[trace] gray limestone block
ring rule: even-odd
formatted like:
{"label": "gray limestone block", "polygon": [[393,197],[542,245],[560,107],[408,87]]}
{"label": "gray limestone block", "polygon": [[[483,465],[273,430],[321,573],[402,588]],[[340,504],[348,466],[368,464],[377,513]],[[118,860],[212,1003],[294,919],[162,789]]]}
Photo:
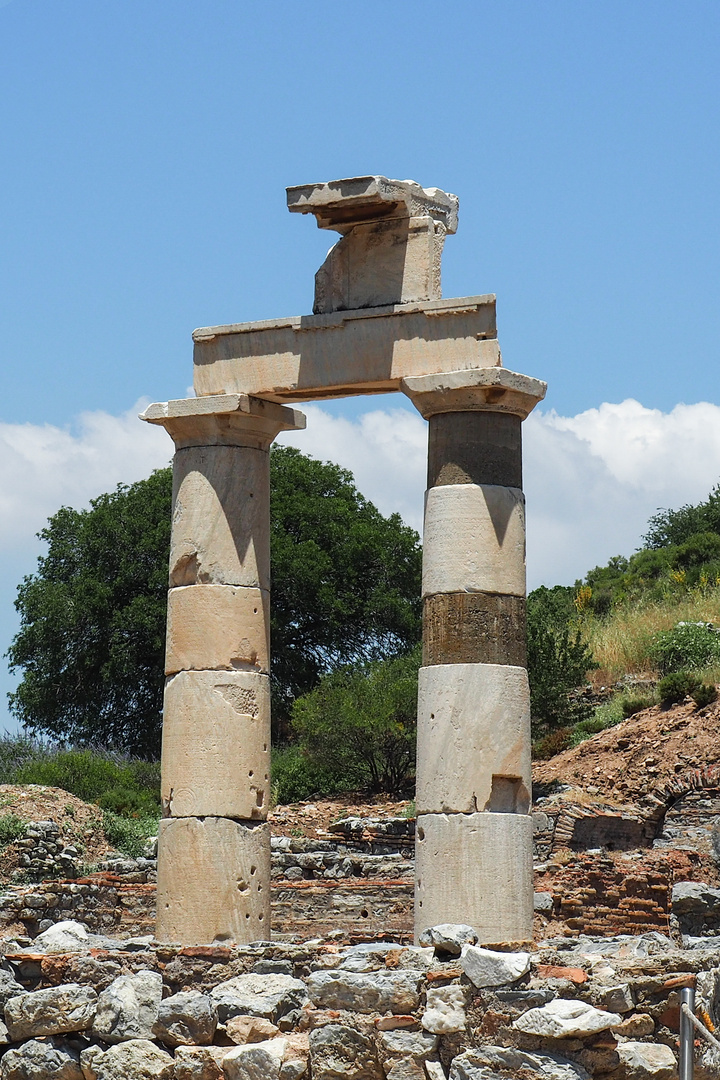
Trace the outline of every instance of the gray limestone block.
{"label": "gray limestone block", "polygon": [[3,1080],[50,1080],[84,1080],[84,1075],[80,1065],[80,1057],[77,1051],[56,1040],[44,1041],[30,1040],[19,1047],[8,1051],[3,1057],[0,1072]]}
{"label": "gray limestone block", "polygon": [[549,892],[534,892],[533,897],[533,903],[534,911],[549,914],[553,909],[553,894]]}
{"label": "gray limestone block", "polygon": [[705,883],[695,882],[678,882],[672,888],[672,909],[674,914],[697,913],[720,913],[720,889],[713,888]]}
{"label": "gray limestone block", "polygon": [[131,1040],[148,1040],[153,1038],[153,1026],[157,1019],[162,996],[162,977],[158,972],[142,970],[135,974],[118,976],[99,996],[93,1034],[106,1042],[115,1043]]}
{"label": "gray limestone block", "polygon": [[320,1008],[341,1009],[363,1013],[391,1011],[396,1014],[407,1014],[417,1008],[420,1000],[419,987],[422,972],[402,970],[365,973],[353,972],[338,969],[333,971],[313,972],[307,980],[308,993],[313,1004]]}
{"label": "gray limestone block", "polygon": [[210,997],[198,991],[188,991],[175,994],[161,1001],[152,1031],[155,1038],[170,1046],[189,1045],[202,1045],[212,1043],[218,1021],[217,1009]]}
{"label": "gray limestone block", "polygon": [[280,1017],[293,1010],[302,1007],[307,1001],[307,991],[303,982],[290,976],[281,974],[244,974],[218,984],[211,992],[211,998],[217,1008],[219,1018],[223,1023],[234,1016],[245,1015],[260,1017],[276,1022]]}
{"label": "gray limestone block", "polygon": [[5,1009],[5,1018],[10,1037],[13,1041],[18,1040],[86,1030],[92,1026],[99,998],[94,989],[73,983],[21,994],[8,1000]]}
{"label": "gray limestone block", "polygon": [[328,1024],[311,1032],[309,1041],[310,1051],[311,1073],[313,1080],[382,1080],[383,1074],[378,1062],[373,1041],[360,1032],[341,1024]]}
{"label": "gray limestone block", "polygon": [[464,944],[476,944],[478,939],[476,931],[468,925],[446,923],[426,928],[418,937],[419,945],[432,947],[438,951],[447,953],[453,956],[459,956]]}
{"label": "gray limestone block", "polygon": [[529,1078],[535,1075],[541,1080],[590,1080],[589,1075],[584,1068],[553,1054],[539,1054],[523,1052],[512,1048],[486,1046],[470,1050],[454,1058],[451,1068],[449,1080],[514,1080],[519,1074]]}
{"label": "gray limestone block", "polygon": [[426,1031],[414,1031],[398,1029],[379,1032],[378,1039],[378,1054],[387,1072],[390,1063],[398,1059],[408,1059],[419,1064],[424,1061],[437,1050],[438,1038],[436,1034]]}
{"label": "gray limestone block", "polygon": [[15,979],[11,972],[4,969],[0,968],[0,1010],[4,1011],[5,1005],[9,999],[25,992],[25,988],[19,983]]}
{"label": "gray limestone block", "polygon": [[617,1013],[602,1011],[583,1001],[566,999],[556,999],[546,1005],[527,1011],[514,1022],[513,1027],[520,1032],[546,1038],[583,1038],[606,1030],[622,1022],[622,1017]]}
{"label": "gray limestone block", "polygon": [[97,1080],[161,1080],[172,1080],[174,1073],[173,1057],[147,1039],[134,1039],[111,1047],[95,1064]]}

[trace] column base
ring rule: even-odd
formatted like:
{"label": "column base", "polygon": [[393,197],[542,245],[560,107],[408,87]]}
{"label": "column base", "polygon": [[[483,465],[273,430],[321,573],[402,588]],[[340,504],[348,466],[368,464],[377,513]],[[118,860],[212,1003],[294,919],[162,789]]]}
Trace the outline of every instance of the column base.
{"label": "column base", "polygon": [[529,815],[485,812],[472,814],[424,814],[416,819],[416,841],[415,935],[417,939],[422,931],[431,926],[443,923],[460,923],[472,926],[477,932],[480,943],[499,943],[505,941],[528,941],[532,939],[533,909],[532,819]]}
{"label": "column base", "polygon": [[159,941],[178,942],[184,945],[202,945],[220,941],[244,944],[270,938],[270,833],[268,824],[245,824],[226,818],[171,818],[161,821],[159,832],[156,937]]}

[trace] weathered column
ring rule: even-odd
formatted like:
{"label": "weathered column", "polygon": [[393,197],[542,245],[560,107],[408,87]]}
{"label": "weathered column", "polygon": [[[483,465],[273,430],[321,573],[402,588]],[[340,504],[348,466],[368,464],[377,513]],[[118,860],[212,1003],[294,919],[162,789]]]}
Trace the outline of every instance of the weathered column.
{"label": "weathered column", "polygon": [[470,924],[484,943],[527,940],[532,938],[533,902],[529,692],[526,669],[524,500],[522,490],[521,422],[544,395],[546,384],[498,367],[405,378],[401,387],[429,422],[428,489],[426,495],[423,558],[423,666],[420,671],[418,716],[415,934],[444,921]]}
{"label": "weathered column", "polygon": [[269,446],[279,431],[305,427],[304,414],[277,404],[235,393],[151,405],[142,416],[146,421],[163,425],[175,441],[172,518],[161,785],[164,817],[159,833],[156,937],[189,945],[225,940],[242,943],[270,937],[270,840],[267,819],[270,775],[269,602],[270,577]]}

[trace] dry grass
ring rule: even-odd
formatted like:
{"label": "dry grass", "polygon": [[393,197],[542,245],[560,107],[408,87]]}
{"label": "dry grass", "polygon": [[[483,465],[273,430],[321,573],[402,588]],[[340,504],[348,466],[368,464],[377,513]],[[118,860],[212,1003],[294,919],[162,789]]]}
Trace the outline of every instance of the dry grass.
{"label": "dry grass", "polygon": [[[650,649],[654,636],[660,631],[670,629],[680,621],[716,623],[720,621],[720,587],[703,590],[693,590],[680,597],[620,607],[605,620],[589,619],[584,624],[585,637],[600,667],[594,675],[593,683],[609,685],[628,674],[653,677],[657,675],[650,658]],[[706,680],[716,682],[720,680],[720,667],[713,667],[702,673]]]}

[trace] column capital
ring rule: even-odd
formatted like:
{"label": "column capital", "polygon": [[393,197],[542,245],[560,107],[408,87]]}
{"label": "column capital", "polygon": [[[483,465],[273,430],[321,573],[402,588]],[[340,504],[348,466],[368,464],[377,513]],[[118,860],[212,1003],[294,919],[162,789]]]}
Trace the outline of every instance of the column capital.
{"label": "column capital", "polygon": [[303,430],[306,425],[305,415],[298,410],[244,394],[219,394],[151,404],[138,416],[141,420],[163,426],[173,439],[177,449],[195,446],[222,445],[266,449],[281,430]]}
{"label": "column capital", "polygon": [[410,399],[426,420],[440,413],[480,411],[513,414],[524,420],[539,401],[544,398],[547,388],[547,383],[500,367],[490,367],[461,370],[422,376],[412,376],[402,379],[400,388]]}

